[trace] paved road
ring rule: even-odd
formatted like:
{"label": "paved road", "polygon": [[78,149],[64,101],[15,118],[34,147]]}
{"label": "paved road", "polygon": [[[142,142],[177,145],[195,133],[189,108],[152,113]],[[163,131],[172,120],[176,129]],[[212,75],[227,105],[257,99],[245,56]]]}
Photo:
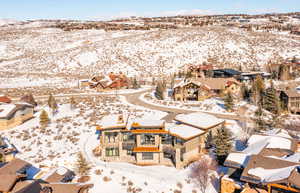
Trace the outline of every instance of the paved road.
{"label": "paved road", "polygon": [[[171,122],[174,119],[177,114],[187,113],[198,112],[198,111],[174,108],[165,106],[161,106],[145,102],[139,98],[141,95],[152,90],[151,88],[143,90],[132,93],[121,93],[117,94],[120,95],[125,96],[127,101],[132,104],[135,105],[144,107],[149,109],[162,111],[167,113],[169,114],[162,119],[166,120],[167,122]],[[54,95],[55,98],[60,99],[74,97],[84,97],[103,96],[114,95],[116,94],[111,92],[107,93],[103,92],[104,93],[82,93],[64,94]],[[250,119],[245,116],[237,115],[224,114],[208,112],[204,112],[210,114],[222,119],[236,120],[243,121],[251,121]],[[34,95],[35,99],[42,100],[47,100],[49,96],[50,95],[45,95],[41,96],[35,96]],[[16,98],[12,101],[16,101],[20,99]]]}
{"label": "paved road", "polygon": [[[174,108],[170,107],[166,107],[148,103],[141,100],[140,97],[140,96],[146,92],[149,92],[149,90],[145,91],[143,91],[138,93],[126,94],[124,94],[125,97],[128,102],[135,105],[142,106],[149,109],[157,110],[169,113],[169,114],[162,119],[167,120],[165,121],[169,122],[174,119],[177,114],[186,113],[199,112],[197,111],[189,110]],[[248,118],[244,116],[238,115],[222,114],[218,113],[204,112],[210,114],[222,119],[236,120],[241,121],[250,121],[249,118]]]}

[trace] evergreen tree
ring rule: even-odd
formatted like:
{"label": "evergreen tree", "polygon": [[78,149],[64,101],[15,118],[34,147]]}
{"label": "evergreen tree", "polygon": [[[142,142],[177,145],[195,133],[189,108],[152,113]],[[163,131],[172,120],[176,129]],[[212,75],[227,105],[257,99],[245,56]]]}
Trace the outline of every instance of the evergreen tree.
{"label": "evergreen tree", "polygon": [[218,129],[216,135],[214,138],[213,142],[214,144],[214,152],[216,156],[219,163],[219,164],[223,164],[227,156],[230,152],[232,148],[232,133],[223,126],[219,128]]}
{"label": "evergreen tree", "polygon": [[162,83],[161,82],[157,82],[159,83],[157,84],[155,94],[156,98],[160,100],[164,100],[164,88]]}
{"label": "evergreen tree", "polygon": [[208,149],[212,148],[214,145],[214,137],[211,130],[210,130],[208,134],[206,135],[205,144],[205,148]]}
{"label": "evergreen tree", "polygon": [[152,84],[153,86],[157,83],[155,83],[156,81],[154,77],[152,77]]}
{"label": "evergreen tree", "polygon": [[162,86],[164,90],[167,88],[167,83],[165,79],[163,79],[162,82]]}
{"label": "evergreen tree", "polygon": [[279,76],[280,80],[288,80],[290,79],[289,66],[284,64],[281,64],[279,67]]}
{"label": "evergreen tree", "polygon": [[91,167],[90,165],[84,157],[82,153],[80,151],[77,156],[77,159],[75,171],[80,175],[82,176],[84,175],[88,175],[90,171]]}
{"label": "evergreen tree", "polygon": [[280,113],[280,101],[273,84],[273,82],[271,82],[271,87],[266,90],[266,93],[264,97],[264,109],[265,109],[276,115],[279,115]]}
{"label": "evergreen tree", "polygon": [[252,86],[253,100],[256,105],[260,103],[262,104],[263,97],[265,90],[265,86],[264,81],[262,77],[262,76],[258,75],[260,76],[257,76],[255,80],[253,81]]}
{"label": "evergreen tree", "polygon": [[5,162],[5,158],[4,153],[0,152],[0,163],[1,163]]}
{"label": "evergreen tree", "polygon": [[137,89],[140,88],[140,85],[139,85],[137,80],[135,76],[133,80],[132,87],[133,89]]}
{"label": "evergreen tree", "polygon": [[258,108],[255,112],[255,117],[256,117],[254,121],[255,121],[256,126],[255,127],[255,132],[259,132],[258,133],[264,130],[266,130],[266,127],[267,125],[264,119],[263,118],[263,111],[262,106],[263,105],[259,104]]}
{"label": "evergreen tree", "polygon": [[182,71],[179,71],[178,74],[178,78],[182,78],[183,74]]}
{"label": "evergreen tree", "polygon": [[70,101],[71,109],[74,109],[76,105],[76,102],[73,96],[72,98],[71,96]]}
{"label": "evergreen tree", "polygon": [[227,93],[224,100],[225,103],[224,103],[226,110],[231,111],[233,110],[234,103],[232,94],[230,93],[232,92],[227,92]]}
{"label": "evergreen tree", "polygon": [[48,113],[44,110],[43,110],[40,115],[40,125],[43,127],[45,127],[49,124],[50,120],[48,116]]}
{"label": "evergreen tree", "polygon": [[58,106],[56,100],[52,94],[50,94],[48,100],[48,105],[52,110],[54,114],[57,110]]}
{"label": "evergreen tree", "polygon": [[176,72],[171,78],[170,85],[170,87],[172,90],[175,84]]}
{"label": "evergreen tree", "polygon": [[250,91],[247,87],[245,83],[244,82],[241,86],[241,96],[243,100],[249,100],[250,95]]}

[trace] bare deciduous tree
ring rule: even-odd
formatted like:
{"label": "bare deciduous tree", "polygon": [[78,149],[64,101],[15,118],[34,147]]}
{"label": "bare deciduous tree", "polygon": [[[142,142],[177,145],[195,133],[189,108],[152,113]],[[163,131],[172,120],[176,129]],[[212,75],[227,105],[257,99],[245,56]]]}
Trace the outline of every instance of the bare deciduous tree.
{"label": "bare deciduous tree", "polygon": [[196,184],[199,188],[202,193],[205,193],[210,181],[210,175],[213,170],[215,170],[215,169],[217,165],[215,161],[211,158],[207,156],[202,156],[199,160],[195,162],[190,165],[190,172],[189,177],[193,179]]}

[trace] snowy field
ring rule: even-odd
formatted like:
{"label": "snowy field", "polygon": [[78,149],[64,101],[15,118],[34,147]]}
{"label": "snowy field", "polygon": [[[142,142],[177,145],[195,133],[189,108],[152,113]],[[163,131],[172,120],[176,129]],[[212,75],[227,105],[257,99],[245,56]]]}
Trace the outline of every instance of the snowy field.
{"label": "snowy field", "polygon": [[232,28],[217,26],[202,27],[200,28],[195,27],[173,30],[135,31],[118,31],[106,32],[103,30],[84,30],[67,32],[57,28],[44,27],[48,23],[38,22],[32,22],[32,23],[20,26],[1,27],[0,36],[0,65],[2,69],[6,69],[10,73],[20,72],[35,73],[33,72],[54,73],[62,73],[66,76],[83,74],[88,75],[99,73],[117,72],[121,71],[130,76],[141,75],[144,77],[155,75],[167,74],[175,72],[181,67],[190,64],[199,64],[205,61],[213,62],[217,66],[236,67],[245,70],[253,69],[254,67],[263,68],[271,60],[275,60],[281,57],[285,58],[300,55],[300,41],[298,37],[288,34],[284,34],[261,32],[249,32],[239,28]]}

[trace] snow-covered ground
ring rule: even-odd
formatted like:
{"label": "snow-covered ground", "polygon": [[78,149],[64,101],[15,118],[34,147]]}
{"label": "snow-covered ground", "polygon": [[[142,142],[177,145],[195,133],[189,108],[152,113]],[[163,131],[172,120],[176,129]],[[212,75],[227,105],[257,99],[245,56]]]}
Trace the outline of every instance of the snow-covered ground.
{"label": "snow-covered ground", "polygon": [[106,32],[103,30],[83,30],[67,32],[57,28],[44,27],[50,25],[46,21],[44,25],[42,21],[21,25],[23,26],[2,27],[0,34],[0,66],[8,70],[12,73],[17,72],[41,72],[50,73],[83,74],[107,73],[111,71],[116,72],[122,71],[126,74],[131,76],[138,75],[145,77],[155,75],[167,74],[175,72],[180,68],[188,64],[199,64],[205,61],[211,61],[216,66],[220,67],[224,66],[229,67],[241,67],[245,70],[253,69],[253,67],[259,67],[263,69],[265,64],[280,57],[292,57],[296,55],[300,55],[300,40],[294,36],[287,34],[275,34],[264,32],[249,32],[242,29],[217,26],[204,27],[198,28],[188,28],[173,30],[133,31],[114,31]]}
{"label": "snow-covered ground", "polygon": [[224,101],[220,99],[216,98],[212,98],[201,101],[187,101],[183,102],[179,101],[174,101],[171,97],[167,97],[163,100],[160,100],[156,99],[153,93],[145,93],[140,96],[140,100],[144,101],[144,102],[152,104],[158,106],[167,107],[171,108],[188,110],[206,112],[210,112],[222,114],[234,114],[227,111],[226,110],[224,106]]}
{"label": "snow-covered ground", "polygon": [[[74,169],[77,157],[77,153],[81,151],[91,163],[92,169],[90,173],[91,178],[90,182],[94,183],[94,187],[90,193],[96,193],[100,190],[105,190],[106,192],[123,193],[128,192],[128,189],[138,189],[141,193],[172,192],[180,191],[184,193],[199,192],[193,182],[189,177],[190,172],[189,168],[178,170],[172,167],[156,166],[143,167],[125,163],[104,162],[93,156],[92,150],[97,146],[99,142],[95,133],[95,126],[100,120],[102,116],[112,113],[126,113],[131,115],[131,119],[137,118],[143,118],[160,119],[168,114],[163,112],[150,110],[129,104],[125,102],[125,97],[98,96],[96,97],[86,97],[76,98],[77,106],[73,109],[64,101],[60,101],[58,114],[53,115],[50,109],[46,106],[42,106],[38,107],[39,110],[44,109],[48,112],[51,122],[45,129],[41,129],[39,125],[39,116],[40,112],[35,113],[34,118],[21,125],[9,130],[0,132],[0,135],[8,137],[11,143],[15,145],[20,152],[17,157],[24,159],[45,170],[57,166],[63,166]],[[218,192],[211,183],[206,191],[209,193],[214,193]]]}

